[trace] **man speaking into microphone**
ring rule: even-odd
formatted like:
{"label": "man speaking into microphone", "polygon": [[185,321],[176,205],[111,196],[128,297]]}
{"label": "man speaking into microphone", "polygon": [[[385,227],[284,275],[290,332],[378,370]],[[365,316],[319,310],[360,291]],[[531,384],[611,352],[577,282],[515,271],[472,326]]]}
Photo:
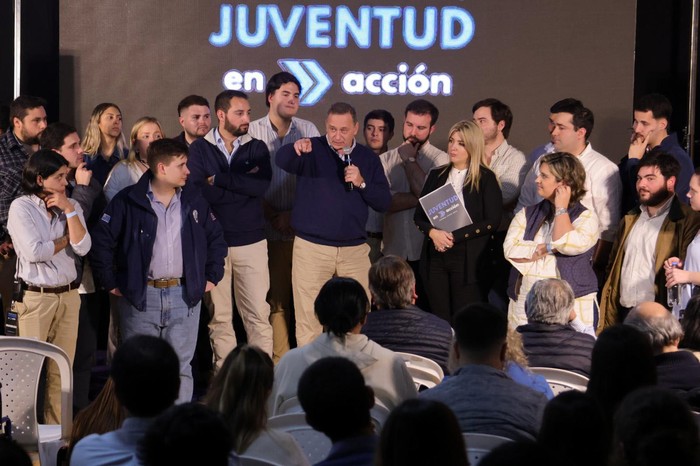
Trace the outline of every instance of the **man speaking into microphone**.
{"label": "man speaking into microphone", "polygon": [[390,190],[380,161],[370,149],[356,142],[355,137],[359,129],[355,108],[346,103],[334,103],[327,112],[325,136],[301,139],[278,150],[276,164],[284,170],[297,176],[297,185],[291,223],[296,233],[293,250],[292,281],[296,322],[296,338],[299,347],[309,343],[323,331],[314,313],[314,301],[324,283],[335,275],[353,278],[362,284],[369,297],[368,272],[370,265],[365,227],[368,214],[368,206],[380,212],[386,211],[391,201]]}

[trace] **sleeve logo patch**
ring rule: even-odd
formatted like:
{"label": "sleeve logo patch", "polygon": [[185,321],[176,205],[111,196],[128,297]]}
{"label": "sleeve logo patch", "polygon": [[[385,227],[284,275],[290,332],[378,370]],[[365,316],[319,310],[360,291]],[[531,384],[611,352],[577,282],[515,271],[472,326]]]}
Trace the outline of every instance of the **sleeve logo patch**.
{"label": "sleeve logo patch", "polygon": [[111,216],[106,213],[104,213],[101,218],[101,221],[106,223],[110,223],[111,219]]}

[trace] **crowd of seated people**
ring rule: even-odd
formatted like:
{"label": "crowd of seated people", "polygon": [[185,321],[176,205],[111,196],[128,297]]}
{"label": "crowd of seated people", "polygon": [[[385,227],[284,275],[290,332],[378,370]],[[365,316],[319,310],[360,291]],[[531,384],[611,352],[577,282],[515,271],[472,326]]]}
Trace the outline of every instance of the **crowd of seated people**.
{"label": "crowd of seated people", "polygon": [[[71,464],[172,464],[197,462],[182,446],[190,441],[210,445],[208,462],[233,464],[250,457],[291,465],[312,463],[294,436],[267,425],[270,417],[305,411],[307,424],[327,436],[333,445],[321,464],[420,464],[434,457],[412,434],[441,445],[441,464],[466,465],[464,433],[492,434],[510,440],[482,464],[502,464],[518,457],[553,463],[635,465],[660,456],[664,442],[676,446],[677,464],[694,464],[698,456],[697,432],[684,425],[640,428],[622,417],[643,417],[628,400],[688,417],[691,409],[700,409],[700,299],[693,297],[699,284],[700,176],[670,130],[672,110],[666,97],[652,93],[634,102],[634,135],[619,167],[590,146],[594,113],[575,98],[562,99],[550,106],[549,143],[526,164],[524,154],[506,141],[514,118],[507,105],[495,99],[480,100],[462,122],[450,122],[445,152],[430,143],[440,111],[425,98],[406,103],[400,143],[389,147],[395,121],[388,112],[375,109],[362,121],[354,107],[341,101],[331,104],[322,123],[298,119],[301,84],[290,72],[272,75],[264,92],[268,109],[255,120],[247,94],[237,91],[220,92],[212,109],[204,96],[189,95],[177,106],[181,135],[165,139],[161,118],[138,117],[127,140],[121,110],[114,102],[96,104],[83,135],[70,124],[46,121],[46,100],[24,95],[11,102],[7,130],[0,138],[0,292],[5,308],[17,309],[17,333],[61,346],[73,364],[75,424],[68,452]],[[447,232],[426,215],[418,199],[449,185],[474,222]],[[91,404],[89,396],[98,335],[107,330],[111,379]],[[537,369],[541,367],[568,371],[588,379],[586,392],[559,394]],[[55,424],[61,415],[56,367],[48,363],[42,419]],[[411,354],[433,370],[431,388],[418,392],[417,372],[397,352]],[[194,372],[190,364],[202,344],[212,349],[211,371]],[[572,432],[591,447],[584,456],[561,433]],[[203,393],[195,393],[195,377],[203,377]],[[243,328],[233,328],[234,313],[240,316]],[[387,411],[386,423],[370,414]],[[208,339],[197,333],[208,326]]]}

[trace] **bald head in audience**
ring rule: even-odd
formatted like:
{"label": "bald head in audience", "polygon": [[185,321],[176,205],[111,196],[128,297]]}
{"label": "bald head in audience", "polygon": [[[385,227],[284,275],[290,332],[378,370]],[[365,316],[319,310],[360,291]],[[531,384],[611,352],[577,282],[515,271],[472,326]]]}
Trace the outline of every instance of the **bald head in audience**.
{"label": "bald head in audience", "polygon": [[653,302],[643,302],[633,308],[625,319],[624,324],[629,325],[636,328],[649,337],[655,354],[660,354],[678,351],[678,344],[683,335],[682,327],[675,316],[659,303]]}

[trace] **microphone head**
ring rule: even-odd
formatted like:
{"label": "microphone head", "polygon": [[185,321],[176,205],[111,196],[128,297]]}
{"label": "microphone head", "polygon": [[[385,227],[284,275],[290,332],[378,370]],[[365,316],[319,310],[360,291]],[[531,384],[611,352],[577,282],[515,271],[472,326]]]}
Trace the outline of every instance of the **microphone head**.
{"label": "microphone head", "polygon": [[343,151],[344,154],[349,154],[352,150],[352,146],[348,146],[350,147],[343,147],[342,151]]}

